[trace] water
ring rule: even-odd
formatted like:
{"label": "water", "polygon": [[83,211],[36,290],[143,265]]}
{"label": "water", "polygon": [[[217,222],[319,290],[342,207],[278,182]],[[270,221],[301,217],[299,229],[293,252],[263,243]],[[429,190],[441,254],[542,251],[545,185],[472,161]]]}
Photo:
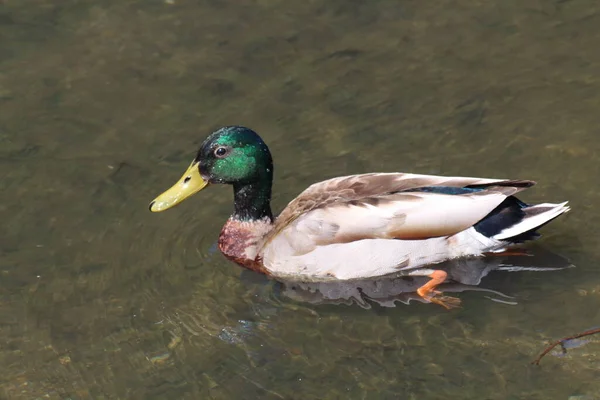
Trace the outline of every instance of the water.
{"label": "water", "polygon": [[[591,0],[542,2],[404,1],[205,1],[7,1],[0,4],[0,161],[2,168],[0,296],[0,396],[9,399],[299,399],[545,399],[600,398],[598,337],[562,355],[553,352],[537,368],[529,364],[547,342],[600,324],[599,234],[600,145],[597,139],[600,122],[600,4]],[[179,177],[201,141],[215,126],[244,123],[261,133],[274,154],[276,169],[274,207],[280,209],[310,183],[338,175],[371,171],[396,171],[538,180],[539,184],[522,196],[530,202],[570,200],[573,211],[545,228],[541,245],[569,259],[577,267],[553,272],[492,272],[482,280],[482,286],[512,296],[510,305],[489,300],[494,294],[473,291],[459,292],[464,307],[449,312],[435,305],[396,302],[396,307],[333,304],[286,296],[286,289],[226,262],[214,247],[219,230],[231,210],[231,189],[216,186],[162,215],[148,213],[147,203]]]}

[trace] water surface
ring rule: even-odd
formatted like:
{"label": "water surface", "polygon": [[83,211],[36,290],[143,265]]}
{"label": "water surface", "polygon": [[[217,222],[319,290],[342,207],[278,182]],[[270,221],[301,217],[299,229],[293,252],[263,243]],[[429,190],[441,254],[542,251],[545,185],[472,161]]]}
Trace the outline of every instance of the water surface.
{"label": "water surface", "polygon": [[[600,398],[598,337],[564,356],[549,355],[538,368],[528,364],[549,340],[600,325],[599,237],[600,125],[600,3],[589,0],[533,2],[513,1],[306,1],[86,1],[10,0],[0,3],[0,163],[2,168],[0,296],[0,385],[3,398],[14,399],[338,399],[533,399]],[[288,297],[282,288],[226,261],[215,249],[217,234],[232,208],[230,188],[214,187],[164,214],[149,214],[147,203],[180,176],[200,142],[213,128],[228,124],[244,124],[260,132],[272,150],[276,165],[274,207],[280,209],[310,183],[335,176],[370,171],[393,171],[537,180],[539,185],[522,195],[527,202],[570,200],[573,211],[545,228],[541,245],[570,259],[577,267],[555,272],[489,273],[481,285],[514,297],[516,306],[490,301],[483,292],[459,292],[464,307],[449,312],[437,306],[412,302],[394,307],[318,304]]]}

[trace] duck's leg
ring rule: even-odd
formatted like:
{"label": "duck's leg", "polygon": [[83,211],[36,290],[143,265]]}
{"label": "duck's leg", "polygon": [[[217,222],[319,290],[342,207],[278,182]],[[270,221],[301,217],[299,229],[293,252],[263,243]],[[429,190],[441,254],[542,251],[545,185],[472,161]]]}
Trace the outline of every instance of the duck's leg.
{"label": "duck's leg", "polygon": [[417,293],[424,299],[430,302],[438,304],[448,309],[455,308],[460,305],[460,299],[453,297],[443,296],[441,291],[436,290],[436,287],[446,281],[448,275],[444,270],[422,269],[419,269],[408,272],[408,275],[417,276],[426,276],[432,279],[417,289]]}

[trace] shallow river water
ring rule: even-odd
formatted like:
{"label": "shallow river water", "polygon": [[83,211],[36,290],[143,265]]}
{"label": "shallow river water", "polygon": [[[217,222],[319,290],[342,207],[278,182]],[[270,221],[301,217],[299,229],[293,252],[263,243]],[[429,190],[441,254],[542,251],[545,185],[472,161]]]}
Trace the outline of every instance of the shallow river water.
{"label": "shallow river water", "polygon": [[[529,364],[550,340],[600,325],[600,189],[600,2],[590,0],[550,1],[395,1],[315,0],[300,2],[277,0],[105,0],[5,0],[0,2],[0,220],[0,399],[600,399],[600,336],[574,343],[565,355],[552,351],[539,367]],[[557,255],[560,265],[576,267],[550,271],[503,271],[488,265],[468,267],[485,273],[469,275],[465,286],[454,285],[463,307],[452,311],[389,294],[410,281],[381,283],[390,292],[377,301],[377,289],[351,300],[344,288],[325,289],[330,298],[312,288],[274,283],[227,262],[215,249],[218,232],[232,209],[231,188],[215,187],[162,214],[150,214],[148,202],[180,177],[204,137],[216,127],[233,124],[249,125],[264,137],[275,157],[274,209],[279,210],[310,183],[335,176],[375,170],[536,180],[539,184],[521,195],[526,202],[569,202],[573,210],[544,228],[538,246]],[[557,259],[550,257],[536,266],[552,269]]]}

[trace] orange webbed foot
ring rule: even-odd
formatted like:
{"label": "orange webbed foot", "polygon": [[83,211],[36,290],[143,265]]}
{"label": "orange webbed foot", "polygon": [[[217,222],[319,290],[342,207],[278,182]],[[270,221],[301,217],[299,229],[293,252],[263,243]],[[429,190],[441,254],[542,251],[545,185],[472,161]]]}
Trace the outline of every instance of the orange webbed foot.
{"label": "orange webbed foot", "polygon": [[455,297],[438,295],[433,295],[435,296],[430,297],[429,301],[436,304],[440,305],[449,310],[455,308],[459,308],[461,304],[461,300],[460,299]]}
{"label": "orange webbed foot", "polygon": [[496,256],[500,257],[507,256],[532,256],[531,252],[530,252],[525,249],[522,249],[517,248],[513,249],[509,249],[499,252],[489,252],[484,254],[489,257],[492,256]]}
{"label": "orange webbed foot", "polygon": [[441,295],[443,293],[434,289],[447,279],[447,273],[442,270],[435,270],[428,276],[432,279],[425,284],[417,289],[417,293],[426,301],[440,305],[447,309],[451,309],[459,307],[461,302],[458,298]]}

